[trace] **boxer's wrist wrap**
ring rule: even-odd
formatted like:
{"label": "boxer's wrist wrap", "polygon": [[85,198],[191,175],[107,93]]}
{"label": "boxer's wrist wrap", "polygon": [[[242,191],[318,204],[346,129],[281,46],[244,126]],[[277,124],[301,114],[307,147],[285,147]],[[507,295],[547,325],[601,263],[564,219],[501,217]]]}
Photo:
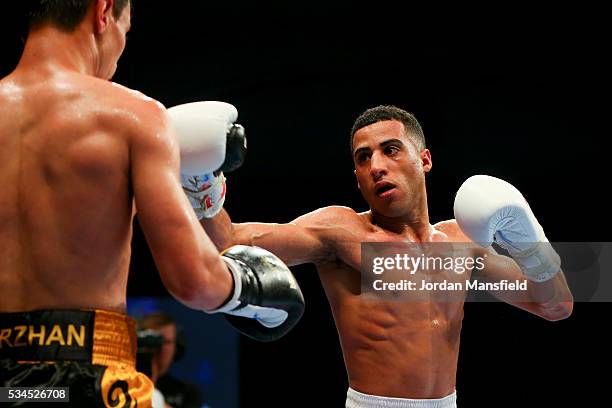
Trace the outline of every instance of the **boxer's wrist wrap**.
{"label": "boxer's wrist wrap", "polygon": [[196,214],[198,219],[211,218],[218,214],[223,207],[226,191],[226,180],[223,174],[208,173],[203,175],[194,175],[190,176],[181,174],[181,182],[184,191],[188,198],[190,203]]}

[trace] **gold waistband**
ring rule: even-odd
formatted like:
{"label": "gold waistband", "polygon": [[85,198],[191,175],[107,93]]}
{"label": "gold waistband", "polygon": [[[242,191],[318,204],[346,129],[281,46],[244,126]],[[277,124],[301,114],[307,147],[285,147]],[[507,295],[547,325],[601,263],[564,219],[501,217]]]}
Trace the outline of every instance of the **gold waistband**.
{"label": "gold waistband", "polygon": [[110,366],[123,365],[135,367],[137,345],[136,340],[135,321],[123,313],[101,310],[37,310],[33,311],[10,313],[0,313],[0,359],[7,358],[22,362],[85,361],[94,364]]}
{"label": "gold waistband", "polygon": [[109,365],[125,364],[135,366],[137,346],[136,339],[135,321],[127,315],[114,312],[99,310],[95,310],[95,315],[93,335],[92,356],[92,364]]}

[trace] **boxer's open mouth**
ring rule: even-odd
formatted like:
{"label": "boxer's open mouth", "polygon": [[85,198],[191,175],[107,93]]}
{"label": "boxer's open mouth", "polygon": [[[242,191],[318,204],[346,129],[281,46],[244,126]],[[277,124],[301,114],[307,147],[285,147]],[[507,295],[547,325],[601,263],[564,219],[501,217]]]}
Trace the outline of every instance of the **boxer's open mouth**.
{"label": "boxer's open mouth", "polygon": [[375,189],[376,195],[382,198],[384,198],[390,195],[391,193],[396,187],[395,185],[389,182],[385,181],[381,181],[375,184]]}

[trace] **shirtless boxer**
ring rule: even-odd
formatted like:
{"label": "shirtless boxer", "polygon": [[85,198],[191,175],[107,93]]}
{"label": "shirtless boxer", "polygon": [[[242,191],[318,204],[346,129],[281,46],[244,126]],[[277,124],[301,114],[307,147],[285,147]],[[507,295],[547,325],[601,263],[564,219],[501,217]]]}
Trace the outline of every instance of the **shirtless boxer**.
{"label": "shirtless boxer", "polygon": [[[300,217],[287,224],[246,223],[232,224],[226,212],[211,218],[202,218],[201,223],[218,247],[223,248],[239,243],[261,246],[275,253],[288,264],[314,263],[328,298],[339,334],[350,383],[346,407],[456,407],[455,387],[460,335],[463,313],[463,300],[454,302],[402,302],[370,298],[360,293],[361,242],[403,242],[422,243],[475,241],[482,245],[468,244],[473,257],[488,255],[486,267],[481,273],[492,280],[524,280],[527,274],[529,298],[542,301],[520,301],[504,293],[494,293],[503,300],[553,322],[568,317],[572,309],[572,299],[560,268],[559,259],[547,242],[543,232],[520,193],[506,182],[488,176],[476,176],[467,180],[457,194],[454,214],[459,221],[449,220],[430,225],[425,178],[432,167],[432,159],[419,124],[414,116],[396,107],[382,106],[367,111],[356,120],[351,135],[351,146],[358,186],[371,210],[362,213],[340,206],[325,207]],[[496,243],[509,250],[516,260],[496,254],[489,246],[495,238]],[[532,243],[544,241],[542,248]]]}
{"label": "shirtless boxer", "polygon": [[[152,382],[135,371],[135,335],[133,322],[125,314],[132,222],[136,206],[143,230],[166,288],[181,302],[194,309],[240,315],[234,326],[251,336],[268,335],[261,340],[271,340],[289,330],[304,302],[289,269],[265,250],[240,246],[220,255],[199,225],[179,182],[179,149],[164,106],[146,96],[107,81],[113,76],[129,30],[131,8],[128,0],[40,0],[33,5],[29,33],[23,54],[15,71],[0,81],[0,257],[0,386],[23,387],[43,386],[68,387],[72,406],[150,406]],[[227,120],[236,108],[220,103],[212,114],[202,117]],[[272,298],[278,309],[264,308],[259,304]],[[248,325],[255,325],[262,333],[253,333]],[[291,303],[291,311],[283,310],[283,304]]]}

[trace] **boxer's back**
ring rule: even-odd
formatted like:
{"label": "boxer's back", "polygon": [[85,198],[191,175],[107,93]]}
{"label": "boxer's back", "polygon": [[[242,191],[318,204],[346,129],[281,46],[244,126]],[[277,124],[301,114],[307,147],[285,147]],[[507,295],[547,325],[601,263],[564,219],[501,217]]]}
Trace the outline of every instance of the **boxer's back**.
{"label": "boxer's back", "polygon": [[18,70],[0,82],[0,251],[0,311],[15,311],[47,308],[94,307],[112,309],[124,309],[131,234],[132,202],[129,179],[129,144],[121,127],[122,115],[127,116],[128,92],[107,82],[77,74],[43,72],[34,70]]}

